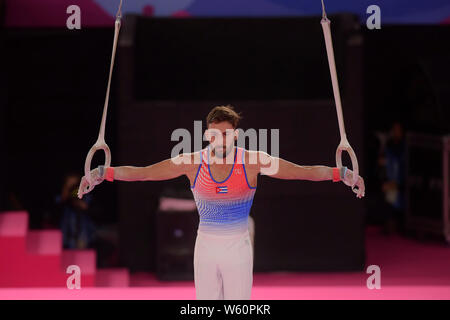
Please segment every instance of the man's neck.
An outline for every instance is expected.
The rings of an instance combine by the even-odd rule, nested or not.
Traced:
[[[210,161],[211,163],[222,164],[233,164],[234,162],[234,156],[236,151],[234,145],[231,150],[225,157],[217,156],[213,148],[210,148]]]

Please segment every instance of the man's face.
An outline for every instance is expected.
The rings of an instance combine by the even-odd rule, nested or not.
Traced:
[[[207,130],[206,135],[210,143],[215,156],[224,158],[231,152],[234,145],[234,141],[237,140],[238,131],[233,128],[232,124],[226,121],[215,123],[210,123]]]

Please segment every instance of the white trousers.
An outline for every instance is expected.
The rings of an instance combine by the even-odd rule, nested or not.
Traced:
[[[238,235],[230,236],[223,236],[206,234],[198,230],[194,251],[194,277],[197,300],[250,300],[253,280],[253,250],[248,229],[246,232]]]

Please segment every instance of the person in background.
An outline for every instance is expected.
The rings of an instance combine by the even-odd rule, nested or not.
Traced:
[[[404,128],[401,122],[397,121],[394,121],[390,129],[389,137],[380,158],[380,165],[384,168],[383,172],[381,188],[384,195],[385,200],[389,206],[386,212],[387,216],[385,228],[386,233],[391,233],[395,231],[402,231],[403,229],[405,202],[405,155],[406,157],[405,149],[406,145],[405,140]]]
[[[92,201],[92,194],[80,200],[77,196],[78,186],[82,177],[76,173],[69,173],[65,175],[61,192],[55,199],[59,216],[59,225],[63,235],[63,244],[64,248],[73,249],[78,249],[93,248],[95,237],[95,226],[89,214]]]

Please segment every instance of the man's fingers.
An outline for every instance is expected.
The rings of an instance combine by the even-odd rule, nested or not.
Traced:
[[[365,193],[365,188],[364,181],[362,177],[359,177],[358,185],[359,189],[359,194],[360,198],[364,197]]]
[[[78,191],[78,198],[81,199],[84,193],[84,190],[85,186],[84,188],[85,181],[84,177],[82,177]]]
[[[88,185],[87,179],[86,179],[84,175],[81,180],[81,181],[78,193],[78,197],[81,199],[84,194],[88,193],[87,189]]]
[[[364,197],[365,193],[365,188],[363,178],[360,176],[358,176],[358,179],[356,184],[352,186],[350,185],[355,193],[357,198],[361,198]]]
[[[355,194],[357,198],[361,198],[365,196],[365,187],[363,178],[360,176],[359,175],[356,184],[353,185],[351,180],[349,179],[344,179],[343,181],[346,185],[351,187],[352,190]]]

